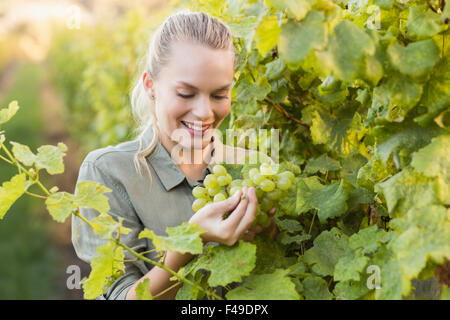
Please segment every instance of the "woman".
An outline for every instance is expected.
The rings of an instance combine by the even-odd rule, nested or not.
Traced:
[[[129,234],[120,236],[123,242],[136,251],[150,251],[153,247],[149,238],[138,239],[138,235],[145,227],[160,235],[165,234],[166,227],[176,226],[186,221],[197,224],[207,232],[202,235],[204,243],[215,242],[231,245],[241,239],[251,239],[256,230],[250,227],[255,218],[257,201],[254,188],[246,188],[226,200],[206,206],[194,214],[190,206],[194,199],[191,193],[193,187],[200,184],[214,163],[227,161],[231,154],[218,139],[213,139],[214,132],[231,110],[231,92],[235,63],[235,53],[231,34],[227,26],[217,19],[202,13],[181,11],[168,17],[155,33],[150,44],[145,69],[133,90],[131,100],[134,115],[142,131],[137,139],[93,151],[86,157],[80,169],[78,183],[85,180],[97,181],[113,190],[108,195],[111,208],[109,214],[117,219],[122,217],[124,226],[132,230]],[[163,291],[171,286],[170,275],[165,271],[141,261],[126,263],[125,274],[114,282],[103,298],[110,299],[136,299],[135,288],[143,279],[150,278],[150,290],[153,295]],[[96,255],[95,249],[104,242],[96,237],[91,228],[74,216],[72,223],[72,239],[77,255],[86,262]],[[173,270],[177,270],[192,259],[193,255],[168,252],[164,263]],[[173,299],[180,285],[160,295],[161,299]],[[81,214],[90,220],[99,214],[91,209],[81,209]],[[222,220],[223,213],[232,212],[226,220]],[[246,153],[238,152],[238,158],[244,157]],[[241,192],[247,195],[241,201]],[[146,257],[155,258],[151,252]]]

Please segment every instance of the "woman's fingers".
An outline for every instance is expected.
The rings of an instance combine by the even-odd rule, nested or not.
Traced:
[[[239,235],[243,234],[244,232],[248,230],[255,219],[255,213],[257,205],[257,199],[255,191],[255,188],[251,187],[253,188],[248,189],[247,195],[248,199],[248,203],[245,214],[242,218],[236,230],[236,234]]]
[[[235,210],[240,203],[240,199],[242,194],[242,190],[238,190],[234,195],[225,200],[218,202],[210,204],[208,212],[222,216],[223,216],[224,213],[229,212]]]

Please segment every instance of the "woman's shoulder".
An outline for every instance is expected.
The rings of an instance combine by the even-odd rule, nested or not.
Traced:
[[[111,145],[93,150],[89,152],[83,160],[83,164],[93,164],[96,166],[101,166],[107,168],[126,165],[132,163],[133,165],[133,160],[134,154],[138,151],[139,145],[139,140],[132,140],[113,145]]]

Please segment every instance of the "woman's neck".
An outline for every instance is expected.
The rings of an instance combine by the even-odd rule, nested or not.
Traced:
[[[211,153],[214,147],[213,143],[208,144],[205,148],[201,149],[191,149],[189,150],[181,148],[180,145],[164,136],[160,137],[161,144],[167,151],[176,164],[180,169],[189,179],[196,180],[200,180],[204,177],[204,173],[207,167],[210,162],[211,157]]]

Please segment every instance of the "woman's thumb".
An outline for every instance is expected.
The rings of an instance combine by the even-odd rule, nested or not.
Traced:
[[[214,207],[214,211],[221,214],[225,212],[234,210],[240,201],[241,196],[243,191],[239,190],[233,194],[234,195],[225,200],[219,202],[213,203],[214,204],[210,207]]]

